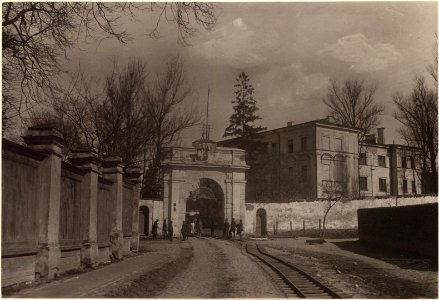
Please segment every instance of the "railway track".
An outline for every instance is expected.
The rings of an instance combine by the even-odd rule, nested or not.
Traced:
[[[288,298],[338,298],[338,299],[351,297],[349,295],[341,291],[329,287],[297,267],[292,265],[289,263],[262,250],[257,244],[253,243],[246,244],[246,251],[250,254],[256,257],[270,268],[274,272],[270,272],[273,278],[273,279],[283,292]]]

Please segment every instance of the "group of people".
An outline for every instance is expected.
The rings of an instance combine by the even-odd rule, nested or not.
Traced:
[[[202,222],[199,216],[191,222],[187,221],[183,221],[181,229],[181,232],[182,240],[186,240],[188,239],[190,235],[194,234],[198,236],[201,236]]]
[[[171,242],[173,238],[173,224],[171,219],[169,222],[169,228],[166,220],[166,219],[163,220],[162,229],[162,237],[163,239],[167,239],[169,238]],[[152,231],[153,240],[156,240],[158,235],[158,224],[159,220],[157,219],[153,222]]]
[[[242,238],[243,226],[242,219],[237,225],[233,217],[231,223],[229,223],[227,217],[224,222],[223,231],[223,239],[235,239],[238,234],[241,241]],[[191,234],[201,235],[202,223],[201,219],[199,217],[191,222],[187,221],[183,221],[181,231],[182,240],[187,240]],[[166,219],[164,219],[162,226],[162,238],[165,239],[173,240],[173,224],[171,219],[168,225]],[[152,230],[152,234],[153,240],[157,240],[158,236],[158,224],[159,220],[157,219],[153,222]],[[211,232],[212,238],[214,235],[214,223],[212,220],[211,225]]]
[[[242,238],[243,226],[242,219],[237,225],[234,218],[233,217],[231,223],[229,223],[227,218],[226,218],[224,223],[223,230],[223,238],[226,239],[235,239],[235,231],[238,236],[239,234],[240,241]]]

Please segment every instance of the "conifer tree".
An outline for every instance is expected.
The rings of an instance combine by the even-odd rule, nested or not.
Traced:
[[[234,112],[229,120],[230,124],[226,129],[223,137],[235,136],[238,137],[244,137],[266,129],[266,127],[256,126],[253,123],[261,118],[254,113],[259,109],[256,106],[256,101],[253,97],[254,89],[250,82],[249,76],[245,72],[241,72],[236,80],[238,82],[233,86],[236,88],[235,92],[236,98],[232,101]]]

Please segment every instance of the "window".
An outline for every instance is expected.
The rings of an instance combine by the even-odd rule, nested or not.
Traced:
[[[410,158],[411,169],[415,169],[415,159],[412,155]]]
[[[367,177],[359,177],[359,183],[360,191],[366,191],[368,190],[367,185]]]
[[[330,138],[326,136],[323,136],[322,139],[322,149],[329,150],[330,150]]]
[[[293,141],[294,140],[288,140],[288,153],[292,153],[294,152]]]
[[[366,153],[359,153],[359,165],[367,165],[366,157]]]
[[[402,168],[407,168],[407,159],[404,155],[402,158],[401,156],[402,164]]]
[[[276,143],[272,143],[271,147],[272,145],[272,150],[271,148],[272,152],[272,153],[276,153],[277,151],[277,144]]]
[[[334,141],[334,151],[342,151],[342,140],[339,138],[335,138]]]
[[[307,171],[307,166],[305,165],[303,166],[301,166],[301,179],[304,181],[306,181],[308,176]]]
[[[416,183],[414,179],[412,182],[412,192],[413,194],[417,194]]]
[[[301,151],[306,151],[307,149],[307,139],[306,137],[302,137],[301,140]]]
[[[380,178],[379,181],[379,191],[382,192],[387,192],[387,190],[386,179],[384,178]]]
[[[403,193],[407,193],[407,180],[403,180]]]
[[[381,167],[386,167],[386,157],[384,156],[379,155],[378,158],[378,165]]]

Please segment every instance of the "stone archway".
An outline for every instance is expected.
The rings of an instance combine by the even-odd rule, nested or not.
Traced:
[[[149,208],[146,206],[141,206],[139,209],[139,235],[148,236],[149,234]]]
[[[204,210],[203,206],[222,197],[222,201],[217,202],[215,217],[216,222],[215,227],[221,226],[225,218],[245,221],[245,171],[249,168],[245,161],[245,151],[240,149],[221,147],[216,147],[216,143],[209,140],[199,140],[193,143],[194,147],[177,147],[165,148],[164,154],[166,158],[161,162],[163,169],[164,188],[163,199],[163,219],[172,220],[175,232],[180,233],[181,224],[186,218],[186,212],[195,204],[187,199],[198,195],[198,200],[202,200],[197,205]]]
[[[186,203],[186,213],[193,212],[197,212],[205,228],[213,226],[215,229],[221,228],[224,221],[224,193],[219,183],[209,178],[201,178],[199,182],[199,187],[192,191],[190,193]]]
[[[256,234],[260,236],[264,236],[267,235],[267,214],[264,208],[259,208],[256,213]]]

